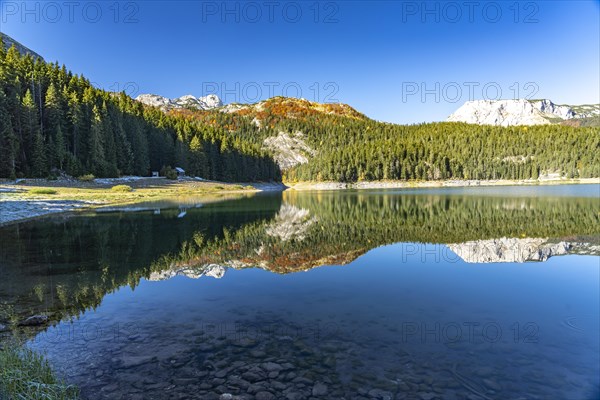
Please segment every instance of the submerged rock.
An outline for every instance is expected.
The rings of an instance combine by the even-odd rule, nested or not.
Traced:
[[[269,372],[277,371],[281,371],[283,368],[281,365],[273,362],[267,362],[262,365],[263,369],[264,369]]]
[[[29,317],[20,323],[19,325],[24,326],[37,326],[42,325],[48,322],[48,316],[44,315],[36,315]]]
[[[271,400],[275,399],[275,395],[272,394],[272,393],[265,391],[260,391],[262,392],[258,392],[255,397],[256,399],[257,400]]]
[[[328,391],[328,386],[320,382],[317,382],[313,387],[312,391],[312,395],[315,396],[322,396],[327,395]]]
[[[380,389],[373,389],[368,392],[368,394],[371,398],[383,400],[392,400],[394,395],[390,392],[385,391]]]
[[[126,368],[124,369],[130,368],[137,367],[141,365],[149,363],[153,361],[154,361],[154,357],[150,356],[125,356],[120,360],[122,361],[121,366],[121,368]]]

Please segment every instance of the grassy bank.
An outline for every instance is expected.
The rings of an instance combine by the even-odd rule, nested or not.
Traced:
[[[247,185],[193,180],[170,180],[158,178],[142,178],[126,179],[99,179],[88,182],[79,180],[54,180],[28,179],[16,183],[12,182],[0,183],[0,226],[52,214],[100,208],[115,208],[153,203],[168,200],[176,204],[184,199],[200,200],[204,203],[220,201],[247,196],[263,190],[282,190],[282,185],[262,184]]]
[[[57,400],[76,399],[80,396],[78,389],[74,386],[67,384],[55,374],[44,356],[26,347],[11,338],[0,345],[0,399],[33,399]]]
[[[117,182],[104,184],[43,181],[31,181],[23,184],[11,185],[13,192],[6,195],[14,194],[23,199],[38,200],[67,200],[87,202],[91,204],[116,205],[134,204],[138,202],[171,197],[203,195],[211,195],[224,193],[245,192],[252,192],[256,191],[255,187],[215,182],[174,181],[162,180],[144,180],[129,182]]]

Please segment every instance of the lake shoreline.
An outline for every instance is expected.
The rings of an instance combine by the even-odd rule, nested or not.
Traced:
[[[555,179],[533,180],[456,180],[434,181],[368,181],[348,183],[340,182],[308,182],[286,183],[290,190],[303,191],[310,191],[349,190],[390,189],[442,188],[459,187],[480,187],[503,186],[538,186],[572,184],[600,184],[600,178],[582,178],[580,179]]]
[[[457,180],[435,181],[370,181],[350,183],[336,182],[263,183],[239,183],[235,184],[212,181],[200,181],[192,179],[173,182],[161,179],[130,177],[128,178],[105,179],[90,183],[75,181],[50,181],[39,179],[28,179],[17,182],[0,183],[0,227],[46,217],[52,215],[67,214],[105,209],[122,210],[145,202],[189,196],[196,196],[211,201],[225,200],[231,196],[253,194],[263,192],[304,191],[328,191],[351,190],[436,188],[463,187],[514,186],[532,186],[574,184],[600,184],[600,178],[527,180]],[[127,182],[134,189],[129,193],[116,193],[111,191],[112,185]],[[30,191],[37,189],[56,189],[57,194],[31,194]]]

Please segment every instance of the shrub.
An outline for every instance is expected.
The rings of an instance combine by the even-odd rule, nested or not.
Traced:
[[[165,177],[168,179],[173,180],[177,180],[178,177],[177,172],[177,171],[169,166],[165,166],[161,169],[160,174],[160,175]]]
[[[133,190],[131,186],[127,185],[116,185],[111,188],[112,191],[117,192],[132,192]]]
[[[53,189],[45,188],[35,188],[35,189],[28,190],[30,194],[41,195],[52,195],[57,194],[57,191]]]
[[[96,177],[92,174],[85,174],[87,175],[80,176],[78,179],[83,182],[93,182],[95,178]]]

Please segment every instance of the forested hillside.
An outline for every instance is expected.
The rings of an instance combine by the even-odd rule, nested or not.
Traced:
[[[436,123],[408,126],[377,123],[373,121],[348,121],[342,122],[319,123],[317,132],[311,132],[312,143],[321,150],[315,160],[288,172],[288,180],[329,180],[344,181],[394,179],[408,180],[471,179],[537,179],[541,174],[558,173],[569,178],[598,177],[600,170],[600,128],[576,128],[550,125],[531,127],[506,127],[482,126],[459,123]]]
[[[169,116],[157,109],[144,106],[122,93],[115,94],[94,88],[86,78],[73,74],[63,66],[47,63],[30,55],[22,55],[12,46],[7,52],[0,42],[0,177],[49,177],[62,170],[73,177],[91,173],[97,177],[111,177],[130,174],[146,175],[165,166],[181,166],[194,165],[194,174],[210,179],[228,181],[280,180],[280,171],[270,156],[258,145],[231,139],[223,127],[200,124],[189,119]]]
[[[147,175],[166,166],[181,166],[194,176],[223,181],[264,181],[281,180],[281,172],[274,160],[273,148],[266,145],[283,133],[293,138],[306,161],[284,171],[284,180],[292,181],[422,180],[463,179],[535,179],[545,174],[557,174],[571,178],[600,177],[600,128],[553,125],[501,127],[454,123],[433,123],[408,126],[376,122],[344,104],[321,104],[303,100],[278,97],[252,105],[229,105],[220,109],[207,111],[183,109],[164,112],[157,108],[143,105],[122,93],[111,93],[94,88],[85,77],[73,74],[64,67],[20,54],[14,47],[6,51],[0,46],[0,177],[50,177],[61,171],[73,176],[92,174],[98,177],[111,177],[130,174]]]
[[[600,176],[600,127],[573,127],[558,125],[524,126],[505,127],[476,125],[463,123],[431,123],[416,125],[401,125],[378,122],[368,118],[345,105],[321,105],[304,100],[281,98],[273,98],[255,105],[224,111],[178,111],[177,115],[185,114],[203,123],[226,127],[233,137],[254,142],[258,145],[282,132],[292,135],[298,131],[310,147],[315,150],[315,155],[305,154],[310,161],[285,171],[287,181],[333,181],[352,182],[360,180],[379,180],[386,179],[409,180],[474,179],[536,179],[543,174],[557,173],[569,178],[592,177]]]

